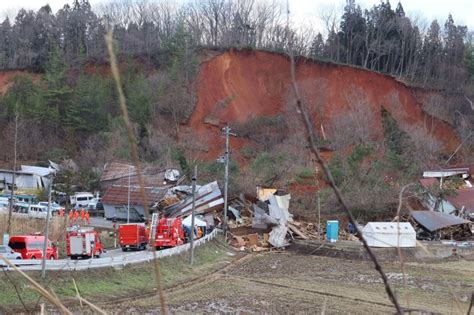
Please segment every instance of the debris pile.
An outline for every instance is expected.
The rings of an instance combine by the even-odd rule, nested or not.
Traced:
[[[232,237],[231,245],[241,250],[248,249],[255,251],[267,250],[271,247],[276,248],[283,248],[289,245],[290,241],[296,238],[308,240],[309,239],[318,239],[318,229],[314,224],[295,221],[292,215],[289,211],[289,207],[291,198],[291,194],[283,194],[278,189],[257,187],[257,198],[248,198],[241,196],[230,200],[229,213],[230,219],[228,223]]]
[[[182,185],[180,186],[175,186],[169,189],[168,190],[163,198],[158,202],[157,207],[163,214],[166,217],[172,218],[189,216],[192,210],[192,186]],[[217,210],[222,209],[224,202],[221,191],[216,181],[200,186],[196,185],[195,208],[195,214],[204,214],[211,213]]]
[[[460,217],[440,212],[432,211],[411,211],[411,221],[417,233],[417,239],[426,240],[435,240],[448,239],[461,241],[469,238],[472,236],[471,225],[471,221],[464,219]]]

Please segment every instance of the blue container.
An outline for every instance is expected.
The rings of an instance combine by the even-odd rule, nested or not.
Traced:
[[[335,242],[338,240],[339,222],[336,220],[329,220],[331,221],[327,221],[326,232],[326,239],[331,242]]]

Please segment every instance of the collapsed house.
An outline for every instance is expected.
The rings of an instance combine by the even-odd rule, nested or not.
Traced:
[[[192,188],[191,186],[183,185],[170,188],[159,202],[157,206],[160,212],[166,217],[184,217],[189,216],[192,212],[193,201]],[[215,226],[214,217],[215,219],[214,213],[219,210],[222,210],[224,206],[224,199],[217,182],[216,181],[203,185],[196,185],[195,198],[195,215],[202,215],[208,225]]]
[[[104,207],[104,214],[107,219],[127,220],[127,215],[133,221],[143,221],[146,216],[144,211],[145,207],[142,196],[140,184],[136,175],[129,177],[115,179],[113,183],[107,188],[102,198],[102,202]],[[154,209],[157,202],[163,198],[168,190],[171,186],[164,181],[164,172],[152,175],[143,175],[145,196],[147,202],[146,207],[150,210]]]
[[[13,176],[15,173],[15,190],[25,193],[34,193],[45,190],[49,189],[50,181],[50,175],[56,173],[57,169],[50,167],[42,167],[25,165],[21,165],[21,169],[14,172],[11,170],[0,170],[0,190],[5,191],[11,191],[13,186]]]
[[[257,186],[257,198],[242,195],[238,198],[233,198],[230,200],[229,213],[231,218],[229,225],[232,238],[231,244],[241,250],[246,248],[255,251],[267,250],[272,247],[275,248],[283,248],[290,244],[293,239],[297,238],[306,240],[320,238],[316,231],[317,227],[311,223],[304,223],[296,221],[289,211],[290,205],[291,195],[276,189]]]
[[[102,201],[104,208],[105,217],[108,219],[126,220],[129,215],[131,221],[143,221],[145,217],[143,199],[141,192],[137,171],[134,165],[114,161],[110,163],[105,164],[101,176],[101,187],[105,192]],[[147,203],[146,207],[151,211],[156,209],[157,202],[161,200],[166,194],[169,189],[184,179],[176,169],[164,169],[144,168],[142,176],[144,186],[145,196]]]
[[[411,211],[411,215],[418,239],[423,240],[433,240],[448,239],[463,240],[472,236],[471,221],[452,215],[445,213],[433,211]]]
[[[421,200],[423,204],[428,210],[457,215],[467,219],[474,219],[474,184],[472,176],[474,169],[474,165],[469,167],[451,168],[433,171],[426,171],[422,174],[424,178],[418,180],[425,191],[425,196]]]

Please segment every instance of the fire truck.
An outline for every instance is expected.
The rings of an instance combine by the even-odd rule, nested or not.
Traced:
[[[149,242],[157,248],[173,247],[184,244],[185,240],[185,235],[181,218],[161,218],[156,228],[154,235],[154,245],[152,240]]]
[[[120,245],[123,251],[130,249],[142,250],[146,248],[148,241],[148,236],[146,232],[145,224],[121,224],[119,227],[119,239]]]
[[[67,256],[74,260],[80,258],[86,258],[99,257],[102,252],[103,254],[103,248],[102,244],[100,240],[99,233],[91,227],[71,227],[73,228],[68,228],[66,237],[67,249]]]

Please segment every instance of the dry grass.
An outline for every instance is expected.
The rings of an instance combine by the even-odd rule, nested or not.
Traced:
[[[43,233],[45,228],[46,220],[42,219],[36,219],[32,218],[20,217],[13,215],[11,223],[12,223],[12,231],[11,235],[18,235],[39,233]],[[66,223],[66,218],[55,217],[50,221],[49,232],[49,239],[52,241],[59,241],[65,239]],[[7,232],[8,213],[0,213],[0,236]]]

